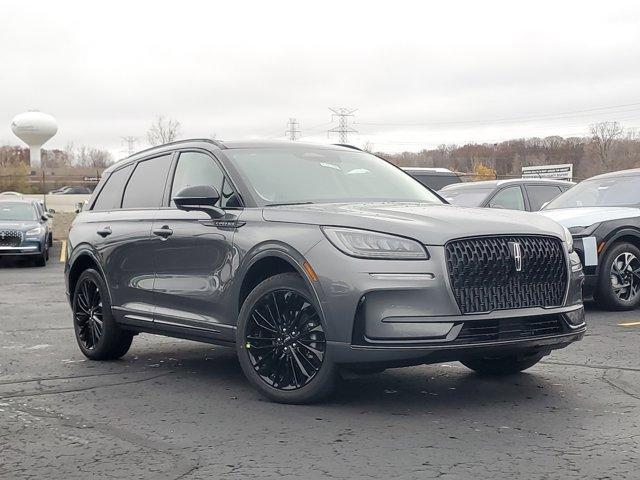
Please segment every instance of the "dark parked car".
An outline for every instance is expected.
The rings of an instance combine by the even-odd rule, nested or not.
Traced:
[[[402,167],[403,170],[424,185],[435,191],[439,190],[447,185],[460,183],[461,181],[460,177],[454,172],[448,169],[444,168],[409,167]]]
[[[49,194],[56,195],[84,194],[90,194],[93,192],[90,188],[82,186],[67,186],[59,189],[53,190],[49,192]]]
[[[572,189],[550,202],[540,213],[562,224],[572,232],[576,250],[583,263],[586,277],[584,291],[586,297],[593,297],[600,306],[612,310],[625,310],[637,307],[640,303],[640,169],[633,169],[598,175],[582,182]]]
[[[266,396],[276,401],[298,403],[318,400],[330,392],[341,369],[362,372],[457,359],[472,369],[489,374],[515,373],[536,364],[543,356],[581,338],[586,330],[581,296],[582,270],[567,229],[539,215],[501,211],[471,211],[447,205],[416,180],[382,159],[352,148],[285,143],[191,141],[171,143],[135,155],[108,168],[86,208],[75,219],[69,237],[65,271],[78,345],[86,357],[99,360],[116,358],[126,354],[136,333],[149,332],[235,347],[245,376]]]
[[[509,179],[488,181],[468,182],[446,186],[438,192],[442,196],[450,203],[460,206],[487,207],[526,211],[537,211],[554,198],[571,188],[575,184],[567,181],[548,179]]]
[[[51,235],[49,218],[39,201],[13,198],[8,197],[0,197],[0,256],[20,257],[33,259],[36,265],[45,266],[49,256],[49,249],[51,245]]]

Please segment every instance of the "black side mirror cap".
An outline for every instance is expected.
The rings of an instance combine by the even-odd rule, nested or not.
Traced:
[[[202,211],[206,213],[213,219],[217,219],[225,215],[225,211],[215,206],[220,198],[220,194],[215,187],[208,185],[199,185],[186,187],[179,191],[172,199],[178,209],[186,211]]]

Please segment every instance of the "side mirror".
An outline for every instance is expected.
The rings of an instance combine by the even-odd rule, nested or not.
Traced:
[[[183,188],[173,197],[173,201],[178,209],[186,211],[202,211],[208,214],[212,219],[216,219],[225,215],[225,211],[215,206],[220,199],[220,195],[218,191],[215,187],[208,185],[198,185]]]
[[[41,218],[42,221],[46,222],[48,221],[50,217],[49,217],[46,215],[42,215]]]
[[[55,210],[51,208],[47,210],[47,213],[52,214],[52,215],[55,214]]]

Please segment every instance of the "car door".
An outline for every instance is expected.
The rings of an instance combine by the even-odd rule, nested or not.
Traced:
[[[91,223],[94,230],[94,244],[99,252],[110,292],[113,310],[117,318],[124,322],[134,324],[147,324],[153,321],[154,304],[153,295],[153,285],[155,270],[151,248],[151,231],[156,211],[161,206],[167,179],[171,164],[172,154],[166,154],[141,160],[112,173],[95,201],[92,211],[95,216]]]
[[[156,308],[155,319],[157,326],[170,329],[175,328],[205,331],[223,340],[233,340],[235,333],[233,326],[234,320],[230,315],[228,306],[229,286],[237,256],[233,240],[240,212],[239,199],[215,158],[208,151],[180,151],[174,163],[173,178],[167,188],[166,206],[158,212],[153,225],[153,248],[156,270],[154,289]],[[226,215],[222,219],[212,220],[205,212],[177,210],[171,199],[184,187],[207,184],[216,187],[221,194],[219,206],[225,209]]]
[[[527,207],[526,208],[525,199],[521,187],[518,185],[514,185],[505,187],[496,192],[492,198],[488,201],[488,207],[493,208],[498,208],[515,210],[526,211]]]

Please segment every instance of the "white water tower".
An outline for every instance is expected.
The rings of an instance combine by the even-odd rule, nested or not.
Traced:
[[[57,133],[58,126],[56,121],[53,116],[35,110],[19,114],[14,117],[11,123],[12,130],[14,134],[29,146],[30,152],[30,166],[38,169],[41,165],[41,147]]]

